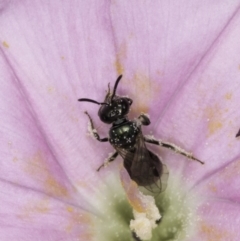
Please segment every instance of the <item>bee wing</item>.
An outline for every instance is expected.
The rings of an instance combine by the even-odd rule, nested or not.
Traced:
[[[142,132],[140,132],[137,139],[136,144],[136,149],[133,158],[131,169],[132,179],[136,181],[140,186],[143,186],[150,191],[154,193],[158,193],[163,191],[166,189],[168,177],[168,171],[166,165],[163,164],[158,156],[149,150],[147,149]]]
[[[162,173],[159,178],[160,179],[153,181],[155,182],[147,186],[144,186],[144,188],[145,188],[149,191],[155,194],[158,194],[164,191],[165,191],[165,190],[167,186],[167,184],[169,173],[166,165],[161,163]]]
[[[148,190],[153,193],[159,193],[165,190],[167,185],[168,175],[168,171],[166,165],[163,164],[158,156],[149,150],[147,148],[141,131],[140,131],[136,141],[135,148],[132,150],[127,150],[114,145],[114,147],[119,154],[124,160],[124,166],[128,172],[132,180],[134,180],[139,186],[143,186]]]
[[[128,172],[131,178],[131,170],[132,162],[134,158],[135,153],[130,151],[123,148],[117,147],[119,146],[114,146],[114,147],[121,157],[123,158],[124,162],[124,166]]]

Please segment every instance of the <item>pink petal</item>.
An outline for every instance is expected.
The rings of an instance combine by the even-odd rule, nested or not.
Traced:
[[[224,166],[221,166],[219,169],[215,170],[204,178],[202,181],[201,185],[195,187],[197,188],[194,189],[198,189],[198,192],[200,192],[206,197],[212,198],[216,198],[222,200],[226,200],[230,202],[234,205],[234,204],[238,205],[240,201],[240,177],[239,179],[240,171],[240,163],[239,159],[235,159],[228,163]]]
[[[73,240],[77,237],[81,240],[90,240],[92,233],[93,220],[90,214],[83,211],[76,206],[69,203],[64,203],[56,197],[54,198],[35,190],[1,180],[0,187],[1,191],[0,196],[1,202],[0,209],[1,217],[0,215],[1,231],[1,240]]]
[[[218,171],[238,158],[239,154],[239,142],[235,137],[239,124],[240,113],[237,111],[240,99],[237,90],[240,85],[238,78],[239,76],[239,68],[240,56],[237,54],[239,50],[238,40],[240,33],[237,23],[240,21],[240,14],[234,14],[212,47],[206,54],[189,80],[187,85],[183,87],[175,98],[174,102],[168,109],[158,129],[167,140],[175,142],[183,147],[193,151],[198,158],[205,162],[204,168],[196,163],[191,163],[187,161],[182,162],[182,158],[178,156],[179,162],[185,165],[183,176],[187,177],[190,185],[191,186],[204,180],[208,176]]]
[[[141,111],[149,112],[152,119],[154,133],[189,150],[206,163],[204,167],[178,156],[163,151],[163,156],[172,172],[177,169],[183,174],[192,190],[198,192],[197,188],[208,189],[208,180],[221,174],[226,166],[234,166],[239,154],[239,142],[234,137],[239,127],[239,117],[237,105],[239,98],[237,94],[239,70],[238,38],[239,0],[230,3],[208,2],[171,1],[131,2],[107,2],[59,1],[43,2],[26,0],[21,2],[13,1],[0,1],[0,29],[1,55],[0,60],[1,98],[0,107],[2,120],[0,142],[2,149],[2,163],[0,168],[2,197],[3,203],[1,211],[3,215],[1,236],[3,240],[32,240],[37,237],[49,240],[61,238],[70,240],[85,234],[80,227],[90,226],[89,219],[74,221],[74,231],[70,234],[61,232],[69,224],[68,205],[76,207],[77,216],[83,213],[79,209],[99,211],[108,189],[108,184],[103,188],[110,172],[117,164],[100,173],[95,171],[112,148],[108,145],[97,143],[86,137],[86,118],[83,114],[83,110],[88,109],[93,116],[97,111],[97,106],[76,102],[79,97],[89,97],[101,101],[108,82],[113,82],[120,72],[124,74],[124,78],[119,89],[119,94],[127,94],[134,99],[133,111],[131,117],[138,115]],[[229,191],[232,195],[221,195],[217,192],[217,196],[238,200],[237,188],[239,176],[234,176]],[[25,215],[25,205],[28,213],[34,208],[34,222],[26,222],[17,216]],[[107,132],[109,127],[101,124],[95,114],[94,118],[102,136]],[[44,210],[43,201],[48,200],[52,211],[39,215],[39,207]],[[210,226],[214,223],[205,212],[202,214]],[[226,205],[226,218],[234,212]],[[214,178],[214,184],[219,190],[219,182]],[[231,225],[232,231],[237,226]]]
[[[2,17],[2,40],[1,77],[4,81],[1,96],[2,100],[1,107],[4,113],[2,120],[5,124],[1,138],[4,144],[6,165],[2,168],[3,176],[8,175],[7,179],[16,182],[47,192],[53,187],[46,187],[45,183],[49,180],[50,185],[55,185],[58,193],[61,188],[64,196],[73,199],[72,193],[78,188],[82,189],[83,185],[96,190],[95,184],[98,179],[95,170],[102,161],[104,156],[89,156],[96,148],[99,152],[102,147],[97,148],[90,139],[86,142],[86,116],[76,107],[80,106],[76,99],[86,93],[87,85],[82,84],[82,79],[89,79],[88,74],[82,70],[89,68],[83,65],[88,62],[88,53],[84,51],[86,43],[81,32],[76,31],[75,19],[79,19],[79,11],[80,7],[67,4],[63,6],[52,2],[52,5],[26,1],[22,5],[7,5],[4,17]],[[109,45],[108,41],[94,12],[87,15],[99,34],[99,38],[105,38],[104,44]],[[97,65],[98,59],[93,59],[89,70],[95,69],[95,60]],[[103,66],[98,65],[102,70],[108,63],[102,59]],[[103,50],[99,50],[99,55],[102,55]],[[100,79],[97,74],[93,79]],[[17,164],[16,171],[11,171]],[[52,196],[59,194],[51,192]],[[18,160],[16,164],[11,160]],[[95,11],[99,11],[97,5]],[[84,12],[82,18],[86,17]],[[113,56],[110,50],[109,55]],[[90,6],[86,5],[86,10]]]
[[[235,205],[230,202],[222,200],[208,200],[206,204],[202,206],[200,211],[203,218],[199,223],[198,227],[198,231],[196,231],[195,235],[187,240],[196,241],[203,241],[216,240],[220,241],[225,240],[231,240],[235,241],[239,240],[240,236],[239,229],[240,222],[239,217],[239,205]]]

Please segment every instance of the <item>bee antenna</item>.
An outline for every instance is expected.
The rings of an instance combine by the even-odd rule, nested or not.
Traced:
[[[83,101],[90,102],[100,105],[108,105],[108,103],[102,102],[98,102],[94,100],[86,98],[81,98],[77,100],[79,101]]]
[[[122,77],[122,75],[120,75],[117,79],[114,86],[113,93],[110,100],[110,104],[112,102],[112,98],[116,95],[115,94],[118,84]]]

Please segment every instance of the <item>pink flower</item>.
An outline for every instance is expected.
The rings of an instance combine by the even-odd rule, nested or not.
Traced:
[[[146,134],[152,133],[156,137],[172,142],[194,153],[197,157],[206,163],[202,166],[170,151],[148,146],[162,157],[170,172],[168,189],[155,200],[163,217],[162,221],[154,231],[152,240],[189,240],[194,241],[224,240],[239,241],[240,210],[239,139],[234,138],[239,128],[240,116],[238,109],[240,98],[239,92],[240,58],[239,0],[225,2],[213,1],[106,1],[39,1],[29,0],[17,1],[1,0],[0,5],[0,69],[1,91],[0,105],[1,115],[0,138],[1,154],[0,177],[0,241],[63,240],[67,241],[104,240],[131,240],[130,221],[132,217],[132,211],[120,182],[119,173],[120,158],[103,170],[95,172],[113,148],[107,143],[103,144],[93,140],[87,134],[87,119],[83,112],[88,109],[101,136],[107,136],[109,126],[102,124],[97,116],[98,106],[88,103],[78,103],[77,99],[83,97],[103,101],[108,82],[112,86],[119,73],[124,75],[118,90],[119,95],[127,95],[134,100],[130,116],[133,120],[142,111],[150,114],[152,125],[142,131]]]

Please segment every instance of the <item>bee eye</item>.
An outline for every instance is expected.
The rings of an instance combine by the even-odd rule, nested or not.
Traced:
[[[115,116],[115,112],[113,111],[112,110],[109,114],[111,118],[112,117]]]
[[[133,101],[129,98],[126,98],[128,102],[129,105],[131,105]]]

